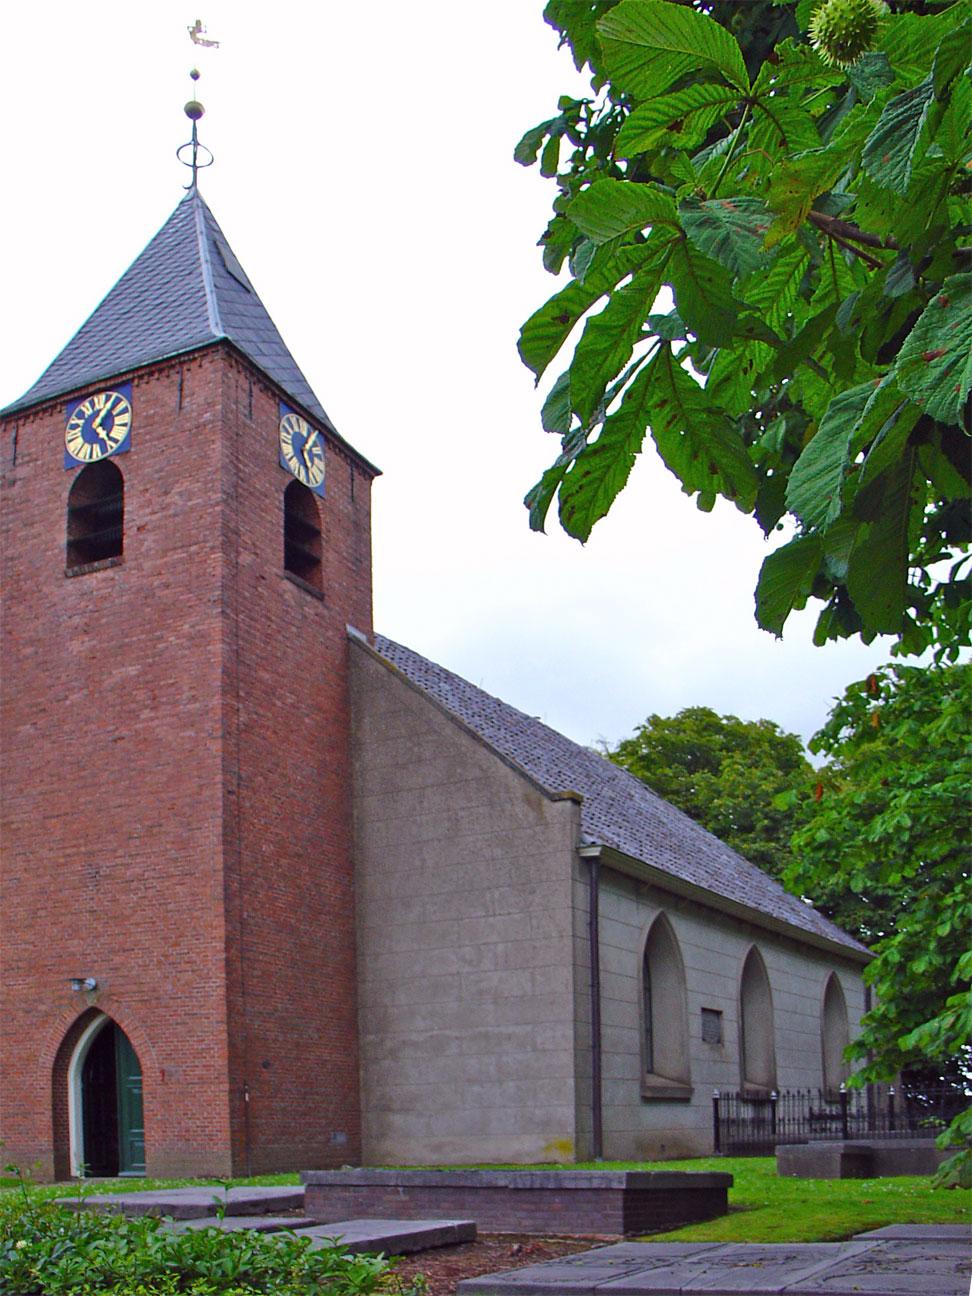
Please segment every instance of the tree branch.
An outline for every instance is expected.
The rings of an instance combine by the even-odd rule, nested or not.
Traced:
[[[899,244],[892,238],[884,239],[861,229],[850,223],[811,209],[808,220],[823,232],[836,238],[838,242],[849,242],[877,248],[899,250]]]

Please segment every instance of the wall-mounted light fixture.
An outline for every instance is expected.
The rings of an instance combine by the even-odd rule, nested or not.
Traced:
[[[73,977],[68,979],[72,992],[89,992],[94,991],[97,987],[98,983],[96,979],[92,977]]]

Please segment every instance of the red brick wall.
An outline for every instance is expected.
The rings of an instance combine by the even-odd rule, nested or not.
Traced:
[[[288,579],[283,573],[283,494],[292,476],[278,465],[278,395],[254,382],[250,419],[251,376],[242,365],[228,364],[224,372],[224,477],[228,490],[223,522],[227,569],[223,592],[227,628],[223,657],[224,787],[228,933],[228,1001],[231,1024],[234,1162],[255,1172],[356,1162],[360,1156],[347,675],[347,623],[371,632],[370,477],[335,445],[327,445],[326,496],[319,503],[323,540],[322,599]]]
[[[7,420],[0,435],[0,1031],[0,1132],[6,1158],[54,1170],[54,1128],[65,1036],[90,999],[69,991],[69,976],[97,976],[94,1004],[117,1019],[136,1047],[143,1070],[148,1173],[223,1173],[353,1160],[358,1145],[345,684],[345,622],[370,629],[367,478],[358,477],[350,504],[350,462],[331,452],[324,527],[328,548],[322,601],[282,577],[282,492],[288,478],[276,463],[276,395],[226,347],[133,376],[133,450],[115,460],[125,477],[124,562],[74,578],[64,576],[65,506],[74,473],[62,469],[65,400]]]

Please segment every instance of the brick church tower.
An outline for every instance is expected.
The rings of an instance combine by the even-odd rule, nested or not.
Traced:
[[[377,471],[340,437],[295,363],[196,187],[34,386],[2,415],[0,521],[0,1132],[5,1158],[62,1177],[84,1164],[91,1174],[238,1174],[355,1162],[360,1150],[346,625],[371,633],[370,484]]]

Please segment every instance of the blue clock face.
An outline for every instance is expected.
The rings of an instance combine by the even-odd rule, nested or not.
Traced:
[[[325,458],[321,434],[304,419],[292,412],[288,412],[281,419],[279,425],[279,435],[281,462],[300,482],[318,493],[322,493],[325,474]]]
[[[130,431],[132,412],[129,400],[119,391],[109,390],[94,394],[79,403],[69,415],[65,432],[65,445],[68,457],[76,463],[91,463],[118,452],[123,446]]]

